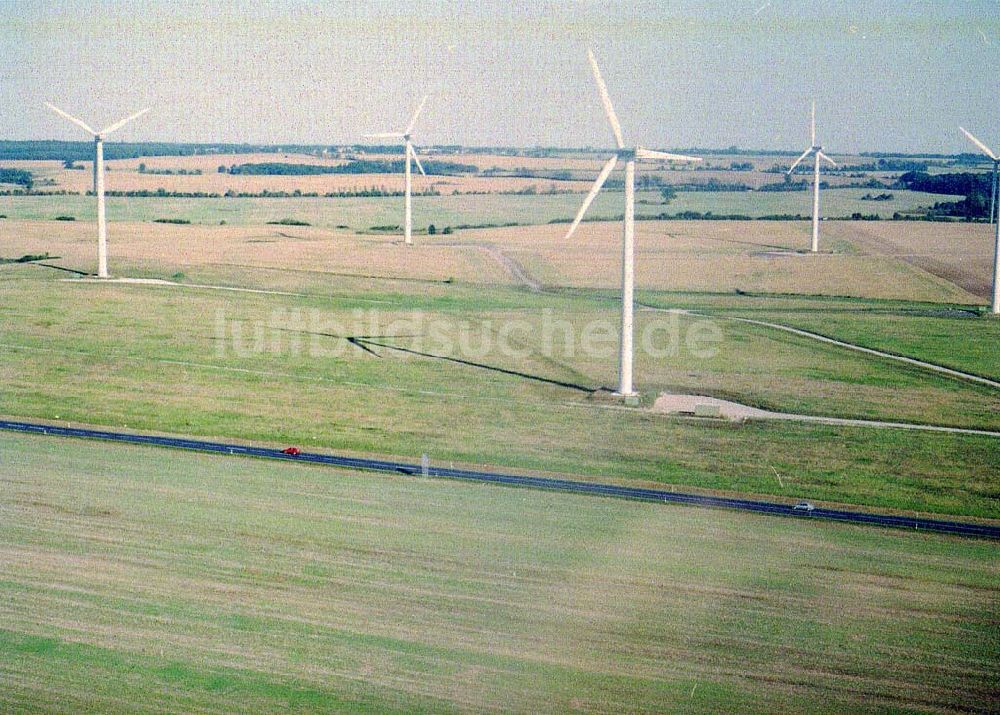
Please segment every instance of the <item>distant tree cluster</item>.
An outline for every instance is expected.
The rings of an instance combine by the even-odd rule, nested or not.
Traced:
[[[971,220],[988,217],[990,207],[990,193],[992,189],[991,176],[987,174],[962,173],[929,174],[921,172],[909,172],[900,176],[897,183],[900,188],[929,193],[963,195],[964,199],[952,202],[937,202],[928,211],[928,216],[959,217]]]
[[[208,155],[215,154],[283,153],[298,154],[312,153],[329,147],[314,145],[263,145],[239,143],[220,143],[216,144],[149,142],[107,142],[104,146],[105,159],[133,159],[143,157]],[[92,161],[94,156],[94,141],[6,140],[0,142],[0,160],[29,160]]]
[[[982,191],[988,195],[991,188],[991,176],[986,174],[964,173],[929,174],[922,172],[909,172],[902,175],[897,179],[899,184],[911,190],[932,193],[958,195],[967,195],[975,191]]]
[[[508,169],[494,166],[483,170],[479,172],[479,176],[488,177],[521,178],[536,179],[544,179],[552,181],[570,181],[577,180],[572,171],[568,170],[538,170],[525,167],[517,167],[512,169]]]
[[[31,189],[34,183],[32,173],[26,170],[16,169],[0,168],[0,183],[5,184],[14,184],[23,186],[27,189]]]
[[[186,169],[182,168],[178,169],[166,169],[148,168],[145,163],[140,163],[138,167],[138,173],[142,174],[159,175],[179,175],[183,176],[192,175],[200,175],[203,173],[201,169]]]
[[[892,159],[880,158],[874,163],[851,165],[841,165],[837,170],[845,172],[852,171],[871,172],[875,171],[926,172],[931,163],[924,161],[918,161],[910,159]]]
[[[691,192],[741,192],[750,191],[752,187],[743,183],[735,182],[722,182],[714,178],[712,178],[705,182],[695,182],[675,184],[671,186],[678,191]]]
[[[5,189],[0,191],[0,196],[55,196],[80,195],[81,192],[64,190],[46,190],[24,189]]]
[[[811,182],[805,180],[797,181],[793,181],[786,175],[785,180],[781,182],[777,182],[763,185],[757,190],[766,192],[803,191],[811,187]],[[821,180],[820,188],[825,190],[829,186],[827,182]]]
[[[232,175],[292,175],[296,176],[311,175],[344,174],[401,173],[404,168],[404,160],[353,160],[344,164],[333,166],[328,165],[300,164],[273,162],[239,164],[228,167],[227,172]],[[422,164],[427,174],[447,174],[474,173],[478,171],[477,166],[453,162],[426,160]]]
[[[265,222],[269,225],[305,226],[311,226],[309,222],[303,220],[291,218],[282,218],[282,219]]]
[[[159,188],[154,190],[141,189],[137,190],[106,190],[105,195],[111,197],[142,198],[222,198],[221,194],[214,192],[191,192],[169,191],[163,188]],[[91,197],[94,192],[89,190],[85,193]]]
[[[154,190],[147,189],[125,190],[107,190],[104,195],[111,197],[142,198],[176,198],[199,199],[236,198],[355,198],[396,197],[404,195],[402,191],[390,191],[380,187],[324,193],[315,192],[263,190],[259,192],[240,192],[230,189],[223,194],[216,192],[193,192],[169,191],[161,187]],[[78,192],[57,191],[47,192],[15,190],[11,192],[0,191],[0,195],[8,194],[21,195],[29,193],[33,195],[53,194],[78,194]],[[412,192],[414,196],[440,196],[440,192],[431,188],[417,192]],[[85,195],[92,196],[93,192],[88,190]]]

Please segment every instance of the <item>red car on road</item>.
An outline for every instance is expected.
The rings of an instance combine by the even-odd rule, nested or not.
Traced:
[[[283,449],[281,453],[293,456],[297,456],[301,454],[301,450],[296,447],[288,447]]]

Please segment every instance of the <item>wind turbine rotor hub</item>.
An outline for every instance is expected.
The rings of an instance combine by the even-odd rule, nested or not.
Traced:
[[[617,150],[616,154],[619,159],[623,161],[632,161],[636,160],[638,148],[623,148]]]

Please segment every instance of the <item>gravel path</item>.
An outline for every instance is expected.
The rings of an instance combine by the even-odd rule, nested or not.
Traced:
[[[950,368],[903,355],[899,355],[861,346],[856,344],[828,337],[809,331],[782,324],[746,318],[716,315],[680,309],[670,309],[651,306],[641,306],[645,310],[673,313],[698,317],[719,319],[767,327],[843,348],[889,360],[903,363],[955,378],[1000,389],[1000,381]]]
[[[697,407],[705,406],[717,409],[720,417],[734,421],[753,420],[780,420],[804,422],[842,426],[854,426],[939,432],[945,433],[1000,437],[1000,432],[986,430],[872,420],[838,418],[768,411],[717,398],[703,396],[662,393],[655,401],[652,411],[667,414],[694,415]]]

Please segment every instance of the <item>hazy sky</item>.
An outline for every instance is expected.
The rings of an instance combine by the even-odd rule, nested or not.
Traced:
[[[628,140],[652,147],[729,146],[801,149],[808,143],[808,102],[817,99],[820,139],[832,153],[863,150],[956,152],[968,149],[955,127],[959,124],[999,146],[1000,1],[957,2],[796,0],[613,2],[480,2],[248,0],[200,2],[145,0],[0,0],[0,138],[81,138],[81,132],[41,107],[45,99],[99,127],[149,104],[154,110],[116,135],[114,139],[254,143],[346,143],[358,141],[365,132],[401,129],[422,93],[432,94],[416,132],[420,144],[610,146],[612,141],[585,58],[588,45],[598,57]]]

